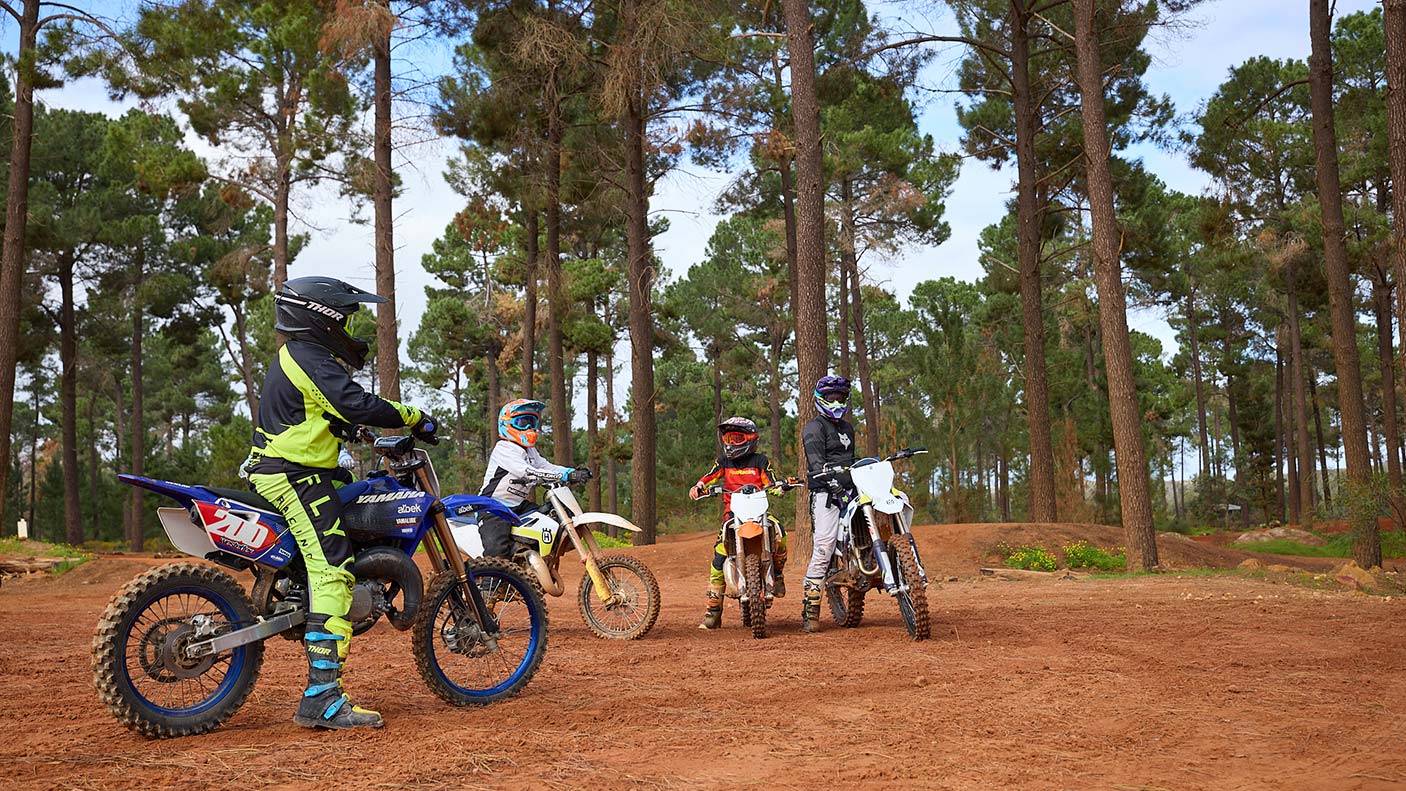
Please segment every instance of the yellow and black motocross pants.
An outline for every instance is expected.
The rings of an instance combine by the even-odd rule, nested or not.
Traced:
[[[250,469],[249,480],[254,489],[283,513],[297,542],[307,570],[309,629],[326,631],[344,638],[337,641],[339,660],[345,660],[353,627],[346,617],[351,605],[355,580],[352,570],[353,548],[341,525],[343,505],[335,490],[345,483],[348,476],[345,470],[303,467],[280,459],[266,458],[255,462]]]

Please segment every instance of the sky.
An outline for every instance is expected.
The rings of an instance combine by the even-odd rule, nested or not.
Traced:
[[[1189,24],[1175,31],[1157,33],[1149,46],[1155,60],[1145,78],[1152,92],[1171,96],[1180,117],[1189,118],[1225,78],[1230,68],[1254,56],[1306,58],[1309,50],[1306,0],[1211,0],[1188,18]],[[403,180],[403,192],[394,205],[398,309],[403,340],[413,333],[425,305],[424,287],[433,281],[420,267],[420,260],[465,202],[444,183],[445,162],[456,153],[456,141],[435,139],[407,119],[400,134],[396,166]],[[870,262],[869,276],[905,299],[922,280],[946,276],[972,281],[981,277],[977,241],[982,228],[1001,219],[1012,193],[1013,167],[997,171],[983,163],[967,159],[946,203],[952,237],[939,247],[914,247],[886,261]],[[374,287],[372,230],[367,207],[355,218],[348,203],[330,189],[305,192],[294,199],[294,230],[307,233],[311,241],[290,267],[290,275],[332,274],[369,289]],[[665,268],[676,278],[702,259],[709,235],[720,218],[709,210],[730,175],[701,169],[686,162],[657,185],[650,211],[669,217],[670,229],[653,241]],[[957,95],[938,92],[949,87],[963,52],[953,48],[940,51],[924,75],[927,91],[921,92],[920,129],[933,136],[940,151],[961,151],[954,107]],[[1197,195],[1209,187],[1212,176],[1192,169],[1182,153],[1143,146],[1129,151],[1172,188]],[[956,31],[951,16],[906,0],[871,2],[871,9],[897,30]],[[46,106],[120,113],[129,103],[112,103],[100,82],[82,79],[37,96]],[[398,50],[399,63],[449,64],[449,43],[417,43]],[[1175,345],[1170,327],[1155,313],[1135,312],[1129,325],[1160,338],[1168,351]],[[135,0],[80,0],[76,4],[118,21],[133,17]],[[1,13],[0,45],[13,54],[18,37],[13,21]],[[1376,0],[1338,0],[1338,15],[1372,9]],[[194,138],[190,143],[204,156],[218,158],[218,153]]]

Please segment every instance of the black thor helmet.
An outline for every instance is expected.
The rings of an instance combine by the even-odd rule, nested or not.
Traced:
[[[363,368],[369,349],[369,341],[351,336],[347,331],[347,325],[351,314],[359,309],[361,303],[382,303],[388,301],[384,297],[362,290],[335,278],[312,276],[287,280],[275,295],[275,329],[295,338],[322,346],[356,369]]]

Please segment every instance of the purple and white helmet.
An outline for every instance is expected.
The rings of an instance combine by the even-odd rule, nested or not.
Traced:
[[[847,414],[849,407],[848,401],[851,390],[851,383],[843,377],[834,375],[827,375],[822,377],[817,381],[813,395],[815,406],[818,413],[834,420],[839,420]]]

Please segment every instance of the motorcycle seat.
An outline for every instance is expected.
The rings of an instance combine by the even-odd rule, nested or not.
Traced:
[[[254,491],[210,486],[202,486],[203,489],[217,496],[262,510],[275,513],[280,513],[276,506]]]

